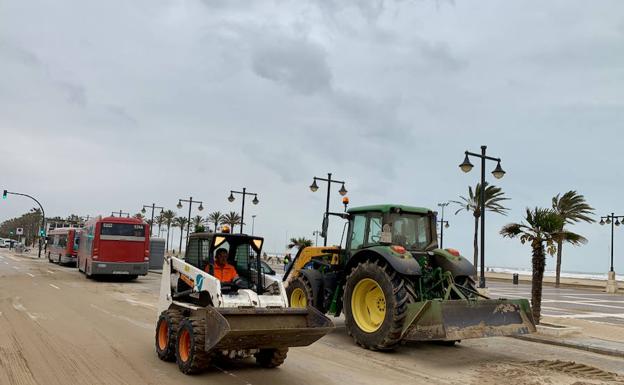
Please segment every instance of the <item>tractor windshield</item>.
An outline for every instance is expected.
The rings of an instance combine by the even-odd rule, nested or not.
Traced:
[[[401,213],[403,214],[391,214],[389,220],[391,226],[392,242],[394,244],[400,245],[410,250],[424,250],[431,242],[430,217],[423,215]]]

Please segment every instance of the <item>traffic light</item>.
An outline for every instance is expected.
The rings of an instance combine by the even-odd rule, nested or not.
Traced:
[[[44,229],[40,229],[39,234],[39,236],[44,237],[45,237],[45,231]]]
[[[8,192],[9,191],[5,190],[4,189],[2,199],[6,199],[7,197]]]

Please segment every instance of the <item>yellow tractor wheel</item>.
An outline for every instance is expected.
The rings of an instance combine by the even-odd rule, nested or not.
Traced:
[[[359,281],[354,288],[351,300],[351,307],[354,320],[358,327],[367,333],[371,333],[377,331],[384,321],[386,313],[386,303],[385,296],[381,287],[374,279],[366,278]]]
[[[306,278],[301,276],[290,282],[286,290],[289,303],[290,307],[299,308],[304,308],[315,305],[315,300],[312,288],[310,284]]]
[[[372,350],[390,350],[396,347],[400,342],[409,298],[403,277],[395,271],[384,261],[367,260],[356,265],[347,278],[345,283],[343,300],[345,319],[345,324],[347,331],[359,345]]]

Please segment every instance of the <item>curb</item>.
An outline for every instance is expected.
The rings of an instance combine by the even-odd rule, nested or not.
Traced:
[[[162,270],[158,270],[148,269],[149,274],[150,273],[153,273],[162,275]]]
[[[556,340],[545,338],[535,337],[527,335],[522,336],[510,336],[513,338],[526,341],[539,343],[570,348],[605,355],[617,357],[624,358],[624,350],[598,346],[590,344],[577,343],[561,340]]]

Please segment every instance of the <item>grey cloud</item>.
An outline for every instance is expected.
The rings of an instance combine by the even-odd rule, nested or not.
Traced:
[[[66,96],[67,101],[73,104],[77,105],[81,107],[85,107],[87,103],[86,91],[84,87],[66,82],[58,82],[58,87],[63,91]]]
[[[283,39],[269,40],[265,41],[255,48],[252,54],[252,66],[254,73],[261,77],[284,85],[303,94],[312,94],[327,89],[331,86],[331,72],[322,49],[318,46],[303,39],[295,40]]]
[[[420,51],[422,55],[429,67],[451,71],[456,71],[465,67],[467,63],[452,53],[447,42],[423,42],[420,47]]]

